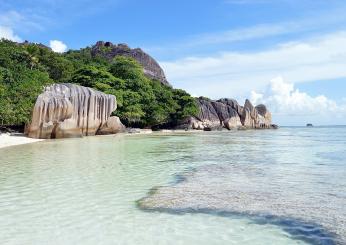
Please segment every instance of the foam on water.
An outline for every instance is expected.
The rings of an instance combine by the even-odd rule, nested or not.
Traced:
[[[0,149],[0,244],[234,244],[332,244],[344,241],[346,172],[343,157],[346,135],[346,128],[328,129],[282,129],[274,131],[209,132],[197,134],[185,134],[103,137],[49,141],[9,148]],[[148,200],[150,212],[137,207],[136,200]],[[163,186],[145,198],[148,192],[153,186]],[[329,157],[330,152],[335,152],[339,157]],[[165,191],[168,198],[157,195]],[[174,206],[166,200],[174,201]]]

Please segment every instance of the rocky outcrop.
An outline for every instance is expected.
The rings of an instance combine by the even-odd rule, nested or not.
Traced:
[[[105,124],[101,126],[97,133],[99,135],[115,134],[116,133],[125,132],[126,128],[125,127],[121,122],[119,118],[120,117],[112,116],[107,120]]]
[[[258,128],[259,126],[259,122],[258,113],[256,109],[251,103],[248,99],[246,99],[241,117],[241,121],[243,126],[247,128]]]
[[[215,101],[203,97],[197,98],[197,104],[199,108],[199,112],[197,116],[189,118],[183,122],[183,125],[188,125],[189,128],[204,130],[225,128],[231,130],[231,129],[246,128],[272,128],[271,119],[271,113],[267,109],[265,105],[259,105],[254,107],[249,100],[246,100],[244,106],[240,106],[236,100],[232,99],[222,99]]]
[[[32,115],[32,119],[30,123],[26,128],[26,133],[29,137],[46,139],[55,138],[64,138],[88,136],[97,134],[99,131],[103,134],[108,133],[116,133],[123,127],[119,119],[115,117],[110,117],[111,113],[115,110],[117,106],[115,96],[102,93],[89,88],[72,84],[54,84],[45,88],[43,93],[39,95],[35,104]]]
[[[170,85],[165,76],[164,72],[157,62],[149,55],[143,51],[139,48],[132,49],[125,44],[118,44],[118,45],[108,42],[99,41],[91,48],[91,52],[93,56],[99,55],[104,57],[110,60],[117,56],[124,56],[133,58],[139,62],[143,66],[144,74],[150,78],[158,80],[163,84],[170,86]]]
[[[272,117],[271,113],[267,109],[265,105],[261,104],[255,107],[258,113],[259,119],[259,124],[260,128],[267,128],[269,124],[271,128],[277,128],[277,125],[273,125],[272,122]]]

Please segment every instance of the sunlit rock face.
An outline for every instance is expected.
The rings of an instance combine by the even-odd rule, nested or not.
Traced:
[[[126,128],[125,127],[121,122],[119,118],[120,117],[112,116],[105,122],[107,123],[103,124],[97,132],[98,135],[102,135],[113,134],[123,132],[125,132]]]
[[[36,103],[33,110],[31,123],[28,126],[26,132],[29,137],[46,139],[53,138],[66,138],[88,136],[97,134],[100,129],[105,133],[116,133],[119,127],[123,127],[120,120],[110,118],[111,113],[116,110],[117,106],[115,95],[110,95],[85,87],[66,83],[64,84],[54,84],[45,88],[44,92],[38,96]]]
[[[190,127],[194,129],[205,130],[206,128],[213,129],[225,128],[229,130],[233,129],[244,128],[272,128],[272,120],[271,113],[267,109],[265,105],[261,105],[254,107],[249,100],[246,100],[244,106],[240,106],[236,100],[232,99],[221,99],[216,101],[201,97],[197,99],[197,104],[199,108],[199,113],[195,117],[189,118]]]
[[[258,128],[259,126],[259,122],[258,113],[256,109],[251,103],[248,99],[247,101],[246,99],[241,117],[241,121],[244,127],[249,128]]]
[[[201,98],[200,97],[197,101],[197,102],[199,109],[199,113],[194,121],[192,125],[194,129],[198,129],[202,130],[206,128],[216,128],[220,126],[220,120],[218,114],[218,113],[214,107],[213,101]]]
[[[267,109],[265,105],[261,104],[255,107],[258,113],[259,122],[259,126],[265,128],[267,128],[271,126],[272,120],[272,116],[268,109]]]

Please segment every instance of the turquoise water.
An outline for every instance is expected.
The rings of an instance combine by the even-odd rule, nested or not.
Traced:
[[[125,135],[49,141],[0,149],[0,244],[338,244],[345,244],[346,238],[346,127],[329,128],[282,128],[278,130],[190,133],[178,134]],[[149,192],[154,186],[157,191]],[[141,205],[144,199],[146,206]]]

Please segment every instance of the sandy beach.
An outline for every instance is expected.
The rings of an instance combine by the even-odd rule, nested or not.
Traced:
[[[44,140],[42,139],[35,139],[29,138],[25,136],[20,134],[13,136],[7,133],[4,133],[0,135],[0,148],[2,148],[17,145],[32,143],[40,141]]]

